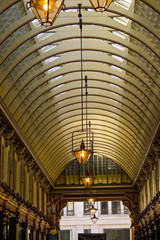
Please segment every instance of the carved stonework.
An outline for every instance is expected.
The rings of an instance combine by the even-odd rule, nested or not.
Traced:
[[[3,135],[5,139],[5,146],[8,147],[10,143],[10,139],[13,137],[14,131],[15,130],[4,130]]]
[[[160,158],[160,145],[157,141],[157,143],[153,144],[153,148],[154,152],[158,158],[159,156]]]
[[[23,146],[19,146],[16,148],[16,152],[18,156],[18,161],[20,161],[24,158],[25,154],[25,149],[27,149]]]

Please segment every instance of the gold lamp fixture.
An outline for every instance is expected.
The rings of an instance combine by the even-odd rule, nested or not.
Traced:
[[[90,206],[92,206],[95,202],[95,198],[91,196],[92,197],[87,198],[87,201]]]
[[[41,25],[46,26],[51,26],[59,14],[63,4],[64,4],[64,0],[29,0],[31,1],[27,3],[27,7],[31,9],[34,14],[39,21]]]
[[[92,206],[89,210],[90,214],[93,216],[94,216],[97,210],[98,209],[94,207],[94,205],[92,205]]]
[[[94,216],[91,217],[92,222],[95,223],[97,222],[98,218],[99,217],[96,217],[95,213]]]
[[[95,10],[98,11],[102,12],[107,10],[108,6],[109,7],[113,0],[89,0]]]
[[[86,176],[82,177],[82,181],[85,187],[86,188],[90,188],[94,183],[94,177],[93,176],[89,176],[88,172],[87,174],[86,172]]]
[[[90,157],[93,152],[93,133],[94,132],[90,131],[90,121],[89,124],[89,128],[88,128],[87,109],[87,94],[88,96],[87,87],[87,76],[85,76],[85,82],[86,94],[85,92],[86,100],[86,127],[84,130],[84,125],[83,121],[84,116],[83,101],[83,80],[84,82],[83,75],[83,69],[82,52],[83,54],[82,47],[82,19],[81,8],[81,4],[78,4],[79,10],[79,15],[78,13],[79,18],[80,36],[80,40],[81,47],[80,45],[81,51],[81,115],[82,125],[82,129],[78,131],[74,131],[72,134],[72,152],[76,157],[79,163],[79,164],[84,165],[86,164]],[[77,149],[77,144],[76,139],[82,138],[81,145],[80,144],[80,149]],[[86,147],[85,149],[85,145],[86,143]]]
[[[91,155],[91,150],[89,150],[85,149],[85,144],[84,146],[83,138],[80,146],[80,149],[78,150],[73,151],[79,163],[82,165],[86,164],[88,160]]]

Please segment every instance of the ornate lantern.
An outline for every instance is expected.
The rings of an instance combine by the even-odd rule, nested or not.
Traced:
[[[30,0],[29,4],[28,2],[28,7],[31,8],[32,11],[36,17],[39,21],[41,25],[46,26],[51,26],[59,14],[61,9],[64,2],[64,0]]]
[[[98,11],[102,12],[107,10],[107,9],[113,0],[90,0],[90,2],[95,10]]]

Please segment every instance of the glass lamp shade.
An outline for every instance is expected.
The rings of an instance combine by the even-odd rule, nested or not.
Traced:
[[[84,185],[86,188],[90,188],[93,184],[94,182],[94,178],[91,176],[84,176],[86,177],[82,177],[82,181]]]
[[[39,21],[41,25],[46,26],[51,26],[55,20],[56,18],[59,14],[62,6],[64,2],[64,0],[30,0],[30,7],[32,11],[36,17]]]
[[[95,213],[93,217],[91,217],[92,222],[95,223],[96,223],[98,219],[95,215]]]
[[[87,201],[90,206],[92,206],[95,202],[95,198],[94,197],[91,197],[87,198]]]
[[[74,151],[74,153],[79,163],[79,164],[84,165],[86,164],[91,154],[91,151],[89,150],[87,150],[83,149],[85,150],[80,150]]]
[[[90,2],[95,10],[98,11],[102,12],[107,10],[107,9],[113,0],[90,0]]]
[[[92,206],[89,210],[91,215],[94,216],[97,210],[93,205]]]
[[[80,147],[80,149],[78,150],[73,151],[79,163],[79,164],[84,165],[86,164],[88,160],[91,155],[91,150],[85,149],[85,146],[83,140],[82,141]]]

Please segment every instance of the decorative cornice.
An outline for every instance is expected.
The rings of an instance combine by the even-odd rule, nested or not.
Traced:
[[[155,216],[155,212],[156,210],[157,212],[159,207],[160,209],[160,192],[158,192],[154,198],[152,200],[147,206],[140,214],[135,220],[131,226],[132,227],[136,225],[137,223],[141,222],[142,225],[148,224],[149,221],[148,222],[146,221],[148,217],[148,219],[151,220],[150,217],[152,213],[153,215],[153,212]]]
[[[31,146],[24,134],[20,128],[12,115],[3,101],[1,97],[0,98],[0,111],[1,115],[0,124],[0,132],[2,132],[5,130],[7,125],[9,125],[9,129],[13,128],[12,132],[14,129],[14,133],[16,140],[18,137],[18,148],[22,148],[19,146],[23,144],[25,147],[25,151],[23,157],[26,157],[28,154],[29,159],[34,159],[34,165],[41,170],[42,176],[43,174],[46,178],[48,182],[48,185],[52,186],[53,189],[54,185],[53,181],[46,170],[38,157]],[[2,123],[3,118],[4,118],[5,124]],[[18,151],[17,148],[16,146],[16,150]],[[18,152],[16,153],[19,154]],[[23,146],[22,147],[23,149]],[[22,155],[21,156],[22,158]]]
[[[141,171],[143,167],[146,162],[147,157],[150,156],[153,151],[153,146],[156,141],[157,141],[158,135],[160,131],[160,112],[157,118],[156,122],[148,140],[148,142],[145,149],[142,159],[139,165],[139,167],[137,171],[136,175],[133,181],[134,185],[135,184]]]

